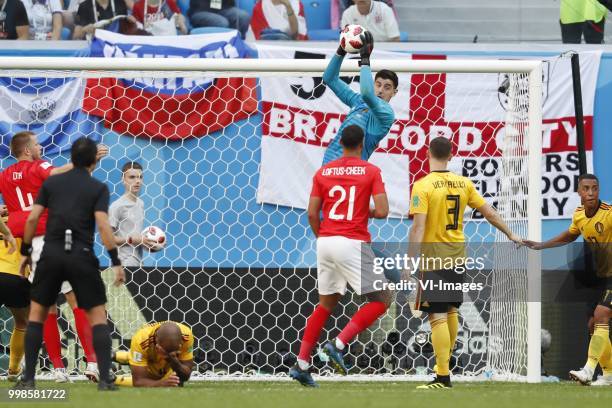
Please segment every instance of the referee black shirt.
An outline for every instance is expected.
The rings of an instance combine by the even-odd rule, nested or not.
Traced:
[[[73,247],[83,248],[84,247],[93,248],[95,225],[95,212],[99,211],[107,213],[109,204],[109,192],[106,185],[91,176],[86,168],[75,168],[68,172],[50,177],[44,182],[37,196],[36,203],[48,209],[48,219],[44,243],[63,244],[65,239],[65,231],[68,229],[72,230]]]

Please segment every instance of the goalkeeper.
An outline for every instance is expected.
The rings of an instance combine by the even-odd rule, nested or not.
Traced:
[[[369,30],[360,35],[363,44],[360,50],[360,93],[355,92],[343,81],[339,77],[340,68],[346,52],[340,45],[323,74],[323,81],[350,110],[340,127],[337,134],[329,144],[324,154],[323,165],[342,157],[343,152],[340,142],[341,136],[345,128],[355,124],[364,130],[363,148],[361,158],[367,161],[379,144],[387,135],[395,119],[395,114],[389,102],[398,92],[398,77],[395,72],[388,70],[382,70],[376,73],[373,83],[370,65],[370,56],[374,46],[374,40]],[[385,277],[392,282],[399,282],[401,278],[398,269],[385,269]],[[386,258],[388,254],[373,245],[372,249],[377,257]]]
[[[352,125],[356,125],[362,128],[365,134],[362,155],[362,159],[368,160],[380,141],[385,138],[395,119],[395,115],[389,101],[398,93],[398,77],[395,72],[388,70],[382,70],[377,73],[373,83],[370,65],[370,57],[374,44],[372,34],[366,30],[361,36],[363,45],[360,50],[360,93],[355,92],[344,82],[339,77],[340,68],[346,52],[340,45],[336,51],[323,75],[323,81],[350,110],[334,138],[326,149],[323,160],[323,165],[340,158],[342,154],[342,147],[339,140],[345,127]]]
[[[130,351],[116,351],[113,356],[113,360],[121,364],[129,364],[132,376],[118,376],[114,383],[123,386],[146,387],[171,387],[182,386],[190,377],[193,366],[193,349],[194,339],[191,329],[185,325],[170,321],[147,324],[137,331],[131,339]]]

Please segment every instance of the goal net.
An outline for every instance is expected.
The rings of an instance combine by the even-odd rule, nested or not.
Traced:
[[[328,61],[306,57],[298,63],[280,59],[240,60],[152,60],[50,59],[25,69],[22,64],[2,71],[4,168],[14,161],[5,149],[12,134],[23,129],[35,131],[44,147],[44,157],[57,166],[66,163],[71,142],[84,135],[110,147],[110,154],[102,160],[93,174],[110,188],[112,203],[124,195],[121,167],[131,160],[143,165],[144,226],[156,225],[166,232],[167,243],[161,252],[143,252],[141,267],[129,267],[125,286],[113,288],[109,271],[102,272],[107,285],[109,319],[113,328],[113,348],[126,350],[135,331],[146,322],[172,320],[190,325],[195,336],[194,359],[201,378],[247,377],[268,374],[281,378],[295,361],[306,319],[317,303],[315,242],[305,212],[312,177],[348,109],[320,80]],[[400,250],[406,242],[411,221],[407,217],[411,184],[428,172],[426,152],[429,139],[436,136],[450,137],[455,149],[450,169],[473,180],[480,193],[495,207],[518,235],[538,240],[540,219],[540,81],[539,64],[533,61],[407,60],[375,59],[372,70],[391,69],[399,74],[399,91],[391,102],[397,120],[370,160],[382,168],[391,207],[390,218],[369,223],[375,245],[395,243]],[[452,374],[468,378],[539,379],[539,303],[529,303],[528,252],[517,251],[476,212],[465,213],[465,239],[487,258],[486,268],[468,278],[484,282],[484,290],[468,293],[460,310],[459,336],[451,360]],[[399,294],[386,315],[350,344],[346,358],[353,378],[420,378],[431,373],[435,364],[427,319],[413,318],[403,296]],[[76,374],[85,367],[70,307],[61,302],[59,320],[64,359]],[[364,300],[349,290],[326,326],[321,341],[334,338]],[[341,75],[354,92],[360,92],[357,62],[345,61]],[[316,350],[312,359],[316,373],[333,378],[322,353]],[[2,343],[7,345],[13,323],[5,309],[0,324]],[[95,243],[103,265],[109,265],[97,236]],[[40,374],[51,367],[43,351]]]

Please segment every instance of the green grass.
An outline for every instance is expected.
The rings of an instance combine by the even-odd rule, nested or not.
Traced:
[[[53,406],[57,407],[112,408],[184,408],[188,407],[209,408],[235,407],[288,408],[298,407],[311,408],[354,408],[361,407],[384,408],[388,407],[471,408],[576,407],[591,408],[609,406],[612,400],[612,387],[586,387],[567,382],[551,384],[483,383],[455,383],[454,389],[425,391],[414,389],[418,383],[410,382],[383,383],[347,382],[321,382],[319,389],[308,389],[291,382],[234,382],[194,382],[187,384],[185,388],[165,389],[122,388],[117,392],[99,393],[93,384],[82,382],[64,385],[69,391],[68,401],[64,403],[0,403],[4,407]],[[1,400],[5,401],[7,389],[11,384],[4,381],[0,384]],[[38,388],[57,388],[62,386],[47,382],[37,382]]]

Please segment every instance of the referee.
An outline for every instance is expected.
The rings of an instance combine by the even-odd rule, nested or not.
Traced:
[[[20,270],[23,276],[27,265],[31,263],[32,241],[40,216],[48,208],[48,219],[44,246],[31,289],[31,305],[25,339],[25,371],[16,388],[34,389],[35,370],[43,335],[43,323],[46,319],[49,307],[54,304],[63,281],[68,281],[73,287],[78,303],[86,312],[92,328],[93,344],[97,358],[100,372],[99,390],[116,390],[110,374],[111,356],[111,340],[105,306],[106,300],[105,287],[100,275],[99,264],[93,249],[95,224],[97,223],[103,243],[109,253],[115,275],[115,286],[125,281],[125,275],[119,259],[111,228],[108,220],[109,192],[107,186],[91,176],[96,164],[97,143],[84,137],[77,140],[71,148],[71,160],[75,169],[49,178],[43,183],[26,223],[21,252],[22,256]]]

